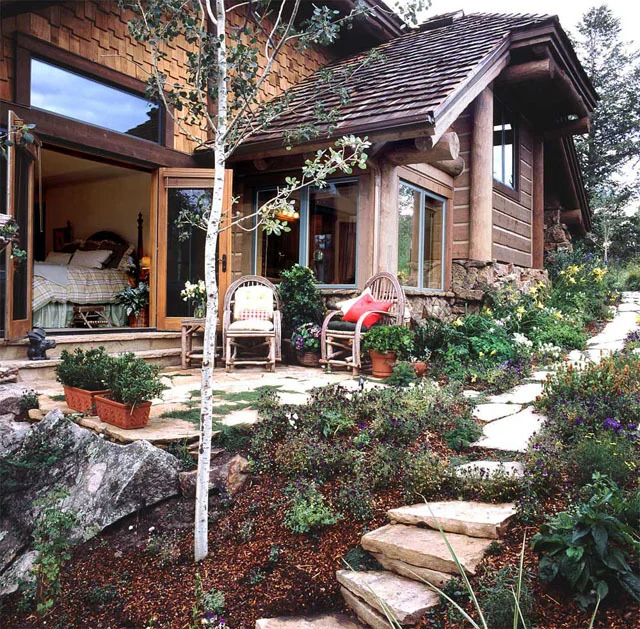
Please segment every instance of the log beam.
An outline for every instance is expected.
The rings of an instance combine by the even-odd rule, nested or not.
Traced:
[[[459,156],[456,160],[443,160],[435,162],[432,165],[442,171],[450,175],[454,178],[458,177],[464,170],[465,166],[465,162],[463,158]]]
[[[543,139],[546,141],[558,139],[564,137],[587,134],[590,132],[591,125],[591,121],[589,117],[584,117],[575,120],[567,121],[563,126],[556,128],[545,130],[543,134]]]
[[[544,247],[544,146],[543,141],[539,138],[534,138],[533,150],[532,187],[532,267],[538,269],[543,269]]]
[[[472,135],[470,182],[470,216],[469,259],[487,262],[492,260],[493,238],[493,90],[487,86],[474,101],[474,119]]]
[[[514,84],[554,79],[557,71],[557,65],[549,58],[508,66],[500,75],[497,82],[501,84]]]
[[[421,137],[417,138],[413,141],[405,142],[397,145],[386,153],[385,158],[396,166],[415,164],[431,164],[442,161],[456,160],[459,156],[460,148],[460,142],[456,132],[449,132],[444,134],[434,145],[429,137]]]

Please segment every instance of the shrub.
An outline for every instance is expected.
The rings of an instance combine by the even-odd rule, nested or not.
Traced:
[[[38,394],[34,390],[30,389],[23,392],[20,398],[19,404],[19,408],[22,413],[28,413],[29,410],[39,408]]]
[[[592,473],[597,472],[610,478],[617,484],[625,484],[632,475],[637,474],[636,455],[633,444],[626,438],[619,439],[614,436],[603,435],[599,438],[589,435],[577,443],[573,456],[577,470],[577,481],[581,486],[591,481]]]
[[[134,353],[125,353],[116,358],[111,359],[109,365],[106,376],[107,387],[111,390],[112,398],[117,402],[128,405],[134,406],[160,396],[167,387],[161,381],[159,377],[159,367],[150,365],[140,358],[136,358]]]
[[[283,525],[295,533],[305,534],[317,529],[335,524],[343,515],[336,513],[326,504],[324,497],[319,491],[316,484],[312,482],[299,481],[298,483],[290,485],[283,491],[289,498],[289,503],[284,516]]]
[[[455,422],[453,427],[443,433],[444,440],[451,449],[459,451],[466,448],[472,443],[480,438],[482,434],[482,428],[471,418],[462,416],[455,418]]]
[[[111,360],[107,354],[105,348],[101,347],[84,351],[78,346],[72,353],[65,349],[61,354],[61,362],[56,368],[56,379],[64,385],[91,391],[97,391],[105,388],[105,381]]]
[[[524,621],[520,618],[516,611],[514,594],[518,586],[518,572],[512,565],[501,569],[488,578],[484,578],[478,592],[480,605],[488,627],[514,627],[514,615],[518,618],[516,626],[525,628],[531,626],[530,619],[533,612],[534,600],[527,574],[523,572],[520,587],[520,597],[518,601],[518,607]]]
[[[625,290],[630,291],[640,291],[640,269],[634,269],[628,273],[625,281],[624,286]]]
[[[629,559],[640,553],[640,543],[634,537],[633,529],[618,519],[619,513],[610,513],[610,505],[620,504],[619,496],[620,490],[608,479],[595,474],[593,496],[586,502],[558,514],[540,528],[540,532],[532,538],[532,548],[541,554],[538,571],[542,582],[552,582],[559,578],[566,582],[574,594],[574,598],[583,609],[605,598],[610,591],[624,590],[634,599],[640,601],[640,580],[629,565]]]
[[[321,324],[325,309],[321,294],[317,287],[315,276],[310,268],[295,264],[292,268],[281,273],[281,281],[277,288],[281,301],[282,322],[284,333],[290,335],[293,330],[303,324],[310,323]]]
[[[392,375],[386,379],[385,384],[400,387],[407,387],[414,383],[418,378],[414,367],[410,362],[401,361],[394,364]]]
[[[350,513],[357,521],[366,522],[372,518],[374,513],[374,505],[373,496],[368,486],[363,483],[349,479],[342,482],[338,494],[336,505],[341,511]]]

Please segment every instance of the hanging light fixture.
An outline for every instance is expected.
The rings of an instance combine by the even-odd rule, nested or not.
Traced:
[[[278,220],[285,221],[293,221],[299,219],[299,212],[292,208],[287,208],[279,211],[276,217]]]

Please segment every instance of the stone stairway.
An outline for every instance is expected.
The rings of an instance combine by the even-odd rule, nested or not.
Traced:
[[[375,629],[387,629],[391,626],[390,617],[403,626],[412,626],[418,623],[427,611],[440,603],[440,597],[426,582],[440,588],[459,571],[443,536],[438,529],[440,525],[462,568],[467,574],[474,575],[488,547],[503,535],[510,520],[515,514],[515,506],[511,504],[491,504],[468,501],[444,501],[405,506],[388,512],[390,523],[363,536],[361,540],[362,547],[371,553],[385,570],[367,571],[338,570],[336,574],[344,600],[364,624]]]

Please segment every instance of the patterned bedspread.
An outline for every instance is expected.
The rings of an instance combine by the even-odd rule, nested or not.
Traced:
[[[36,310],[51,302],[82,304],[98,304],[115,303],[115,296],[128,285],[127,277],[123,272],[116,269],[93,269],[77,267],[68,267],[68,282],[65,287],[52,282],[39,275],[34,275],[33,290],[33,309]]]

